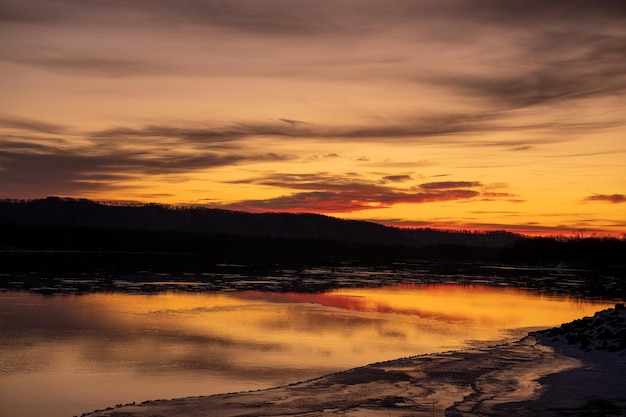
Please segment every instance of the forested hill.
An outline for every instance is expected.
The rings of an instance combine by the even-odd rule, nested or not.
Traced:
[[[485,247],[511,247],[521,236],[505,232],[483,233],[458,233],[424,229],[409,230],[383,226],[372,222],[347,220],[314,214],[262,213],[249,213],[199,207],[182,207],[147,204],[119,205],[98,203],[90,200],[50,197],[45,199],[21,201],[15,200],[0,200],[0,224],[36,227],[105,229],[110,230],[180,232],[210,235],[249,236],[288,239],[302,239],[413,247],[444,245],[455,245]]]
[[[152,204],[107,204],[87,200],[51,197],[44,199],[24,201],[0,200],[0,272],[34,267],[48,268],[53,262],[63,269],[65,264],[83,262],[86,266],[115,264],[114,256],[133,256],[132,263],[143,256],[136,264],[154,265],[159,259],[172,265],[197,263],[199,269],[212,262],[270,263],[287,261],[292,263],[338,261],[344,259],[355,259],[367,262],[386,263],[396,260],[432,259],[537,263],[556,265],[562,262],[572,265],[615,266],[623,269],[625,264],[626,239],[594,238],[532,238],[505,232],[476,233],[450,232],[427,229],[401,229],[363,221],[346,220],[315,214],[266,213],[258,214],[194,207],[177,207]]]

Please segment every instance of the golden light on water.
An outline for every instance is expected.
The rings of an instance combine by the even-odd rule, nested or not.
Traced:
[[[477,285],[402,285],[392,287],[361,289],[342,289],[320,294],[244,292],[207,294],[203,295],[171,293],[150,296],[93,294],[85,297],[83,301],[120,315],[119,325],[150,329],[158,333],[157,329],[174,327],[184,334],[205,337],[222,342],[217,349],[234,346],[240,349],[230,349],[230,360],[248,364],[256,363],[273,364],[289,363],[296,367],[315,366],[354,366],[396,357],[435,351],[462,348],[467,341],[490,340],[510,337],[507,330],[534,327],[552,327],[609,307],[611,303],[594,303],[573,298],[540,295],[512,288],[499,288]]]
[[[394,313],[415,315],[420,317],[438,319],[451,322],[465,322],[472,325],[480,325],[497,328],[510,328],[540,326],[554,326],[597,311],[599,305],[581,301],[573,297],[540,295],[515,288],[499,288],[476,285],[469,286],[459,285],[429,285],[425,286],[403,285],[402,286],[371,289],[337,290],[334,294],[350,297],[362,297],[374,311],[388,311]]]
[[[47,297],[25,293],[0,293],[0,307],[2,311],[0,350],[0,389],[11,401],[0,406],[0,410],[19,410],[21,415],[32,417],[41,415],[46,404],[56,404],[57,415],[71,415],[116,403],[219,393],[272,387],[372,363],[402,357],[465,348],[498,340],[520,338],[526,331],[509,331],[523,327],[550,327],[611,307],[611,303],[540,295],[510,288],[452,285],[400,285],[392,287],[361,289],[341,289],[320,294],[243,292],[189,294],[172,292],[153,295],[125,294],[97,294]],[[74,387],[67,398],[58,387]]]

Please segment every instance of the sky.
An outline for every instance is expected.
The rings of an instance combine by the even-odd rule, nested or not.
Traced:
[[[313,0],[0,0],[0,198],[29,199],[53,196],[213,207],[254,212],[311,212],[402,227],[428,227],[457,230],[507,230],[524,234],[626,236],[626,3],[622,0],[589,1],[573,0]]]

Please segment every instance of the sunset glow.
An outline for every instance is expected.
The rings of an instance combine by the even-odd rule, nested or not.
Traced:
[[[0,198],[31,199],[54,195],[109,201],[131,201],[211,207],[247,211],[312,212],[403,227],[484,230],[502,229],[527,234],[624,236],[626,232],[626,6],[622,0],[592,1],[347,0],[165,1],[6,0],[0,6]]]

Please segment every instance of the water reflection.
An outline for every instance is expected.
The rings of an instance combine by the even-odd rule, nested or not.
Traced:
[[[40,416],[44,408],[47,416],[69,416],[118,403],[263,388],[301,380],[360,365],[400,357],[465,347],[470,341],[499,339],[510,336],[509,329],[537,326],[548,327],[593,313],[612,304],[561,297],[547,297],[509,288],[450,285],[404,285],[375,289],[343,289],[321,294],[242,292],[195,294],[168,293],[156,295],[102,294],[44,297],[28,293],[0,293],[0,390],[3,394],[0,415]]]

